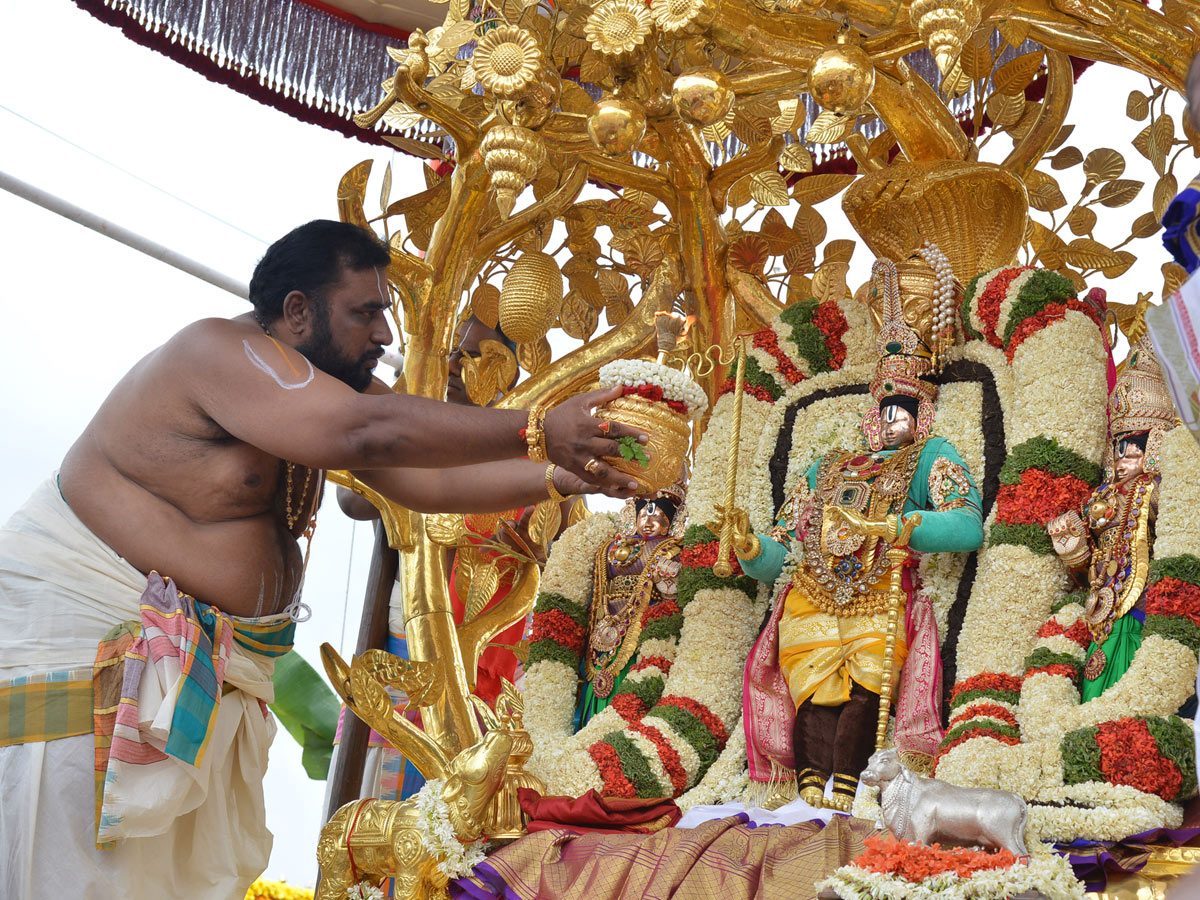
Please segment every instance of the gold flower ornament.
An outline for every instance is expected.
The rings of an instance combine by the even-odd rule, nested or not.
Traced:
[[[540,69],[543,56],[542,50],[537,40],[528,30],[515,26],[501,26],[490,31],[480,40],[473,54],[474,67],[480,82],[486,90],[498,97],[509,99],[516,97],[534,81]]]
[[[653,28],[651,14],[643,2],[636,0],[607,0],[596,8],[588,18],[585,28],[586,38],[593,50],[604,57],[611,63],[626,63],[632,61],[643,47]]]

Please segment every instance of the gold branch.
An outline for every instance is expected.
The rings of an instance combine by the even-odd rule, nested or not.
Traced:
[[[709,191],[714,204],[719,212],[725,209],[728,190],[740,179],[773,163],[778,157],[783,148],[783,135],[776,135],[769,141],[737,156],[715,169],[709,181]]]
[[[1073,94],[1074,76],[1070,60],[1066,53],[1055,50],[1046,50],[1047,78],[1045,100],[1035,123],[1025,137],[1016,142],[1012,151],[1002,164],[1006,168],[1024,180],[1036,166],[1056,138],[1069,110]]]
[[[405,68],[399,68],[393,82],[393,91],[413,110],[438,124],[452,137],[456,144],[460,159],[473,149],[480,139],[481,133],[478,125],[462,113],[428,93],[414,82],[410,71]]]
[[[549,220],[554,218],[571,204],[586,182],[588,175],[588,166],[580,161],[570,169],[557,187],[540,200],[536,201],[516,215],[500,223],[481,236],[476,247],[468,269],[471,278],[501,246],[515,238],[542,220]]]
[[[506,628],[527,616],[536,598],[539,582],[539,570],[536,564],[530,563],[523,566],[511,589],[504,599],[485,610],[469,622],[457,628],[457,637],[469,684],[475,686],[479,659],[487,644]]]
[[[595,152],[589,152],[582,155],[590,170],[590,175],[600,181],[647,192],[651,194],[671,207],[675,200],[675,192],[667,180],[657,173]]]

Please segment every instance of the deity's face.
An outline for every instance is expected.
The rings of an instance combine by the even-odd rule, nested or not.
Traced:
[[[638,513],[637,522],[637,532],[643,537],[647,538],[664,536],[668,535],[671,525],[670,518],[651,500],[645,504]]]
[[[901,406],[891,404],[881,409],[882,428],[881,435],[884,449],[895,450],[913,443],[915,439],[916,423],[912,415]]]
[[[1145,458],[1144,450],[1135,442],[1126,437],[1116,441],[1114,451],[1114,478],[1119,485],[1144,472]]]

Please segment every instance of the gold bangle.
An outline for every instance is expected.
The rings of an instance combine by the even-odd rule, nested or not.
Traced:
[[[740,562],[750,562],[758,559],[763,553],[763,546],[760,538],[755,534],[749,534],[744,542],[734,541],[734,552]]]
[[[535,462],[547,462],[546,438],[544,429],[546,414],[546,409],[538,404],[530,408],[525,437],[528,450],[528,458]]]
[[[547,465],[545,472],[545,480],[548,492],[549,499],[557,503],[565,501],[567,497],[557,490],[553,480],[554,473],[557,468],[556,464],[551,463]]]

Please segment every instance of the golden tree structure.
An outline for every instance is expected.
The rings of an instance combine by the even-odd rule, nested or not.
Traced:
[[[450,0],[444,23],[391,53],[397,67],[378,106],[356,118],[365,129],[383,120],[402,130],[428,118],[440,131],[390,139],[401,149],[440,163],[426,169],[426,191],[392,202],[385,192],[381,217],[363,211],[369,163],[347,172],[338,190],[342,218],[369,226],[382,223],[394,249],[390,277],[407,352],[402,391],[441,398],[455,326],[465,309],[519,341],[514,360],[498,350],[474,377],[505,385],[495,374],[519,364],[529,375],[499,401],[506,408],[553,402],[591,385],[602,363],[651,351],[654,314],[676,308],[695,318],[688,352],[728,345],[733,334],[763,327],[791,300],[844,300],[854,240],[832,238],[817,206],[837,197],[870,253],[903,260],[926,240],[938,243],[963,285],[981,272],[1021,260],[1060,271],[1081,287],[1095,273],[1118,278],[1136,259],[1126,244],[1155,234],[1159,215],[1178,186],[1174,163],[1185,149],[1200,154],[1200,136],[1166,110],[1200,44],[1200,6],[1189,0],[1167,0],[1161,11],[1131,0],[1084,4],[1063,0],[922,0],[908,4],[883,0],[603,0],[599,3]],[[453,520],[414,513],[383,505],[390,538],[402,556],[405,635],[414,660],[430,666],[445,688],[421,710],[426,732],[449,759],[481,740],[469,694],[477,652],[501,629],[527,615],[537,585],[532,565],[508,597],[456,630],[450,610],[444,549],[463,534]],[[1132,204],[1146,185],[1122,177],[1125,160],[1113,149],[1083,151],[1067,143],[1074,76],[1071,56],[1117,65],[1149,78],[1149,90],[1129,95],[1128,116],[1147,125],[1133,143],[1159,175],[1148,208],[1130,224],[1129,239],[1111,246],[1094,236],[1099,212]],[[546,333],[555,326],[581,345],[555,360]],[[1079,198],[1070,204],[1055,174],[1080,167]],[[858,174],[822,170],[823,162],[844,148]],[[980,162],[980,150],[999,137],[1013,145],[993,163]],[[701,382],[713,396],[726,373],[718,365]],[[589,182],[613,193],[611,198],[580,198]],[[1165,268],[1166,287],[1178,283],[1180,271]],[[547,512],[536,534],[548,543]]]

